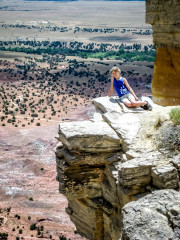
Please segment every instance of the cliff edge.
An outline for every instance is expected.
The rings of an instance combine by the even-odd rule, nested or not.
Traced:
[[[174,240],[180,239],[180,194],[179,190],[180,184],[180,127],[173,124],[169,118],[169,111],[174,107],[164,107],[153,104],[153,111],[147,111],[140,108],[126,108],[123,104],[119,102],[118,97],[100,97],[92,100],[95,109],[95,113],[91,119],[83,121],[65,122],[59,123],[59,131],[56,137],[59,141],[55,149],[57,168],[57,181],[59,181],[59,192],[64,194],[69,202],[66,211],[70,218],[77,228],[77,232],[88,239],[95,240],[117,240],[153,239],[165,239],[164,236],[170,237]],[[151,220],[154,224],[147,224],[147,219]],[[158,223],[164,226],[160,229]]]

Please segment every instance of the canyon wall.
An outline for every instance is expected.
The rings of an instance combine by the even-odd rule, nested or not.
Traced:
[[[146,0],[146,23],[152,24],[153,34],[153,41],[157,51],[156,58],[154,66],[152,85],[153,100],[154,102],[164,106],[173,105],[180,105],[180,1],[178,0]]]
[[[179,127],[174,125],[169,118],[169,112],[172,107],[164,107],[151,103],[153,106],[153,111],[148,111],[141,108],[127,108],[119,101],[118,97],[100,97],[93,100],[93,103],[95,111],[93,117],[85,121],[61,122],[59,125],[59,130],[56,137],[59,141],[55,149],[57,168],[57,180],[59,183],[59,192],[65,195],[68,201],[68,206],[66,212],[76,227],[78,233],[90,240],[117,240],[152,239],[151,233],[154,240],[167,239],[163,236],[171,237],[172,240],[180,239],[180,209],[178,205],[180,201],[179,185],[180,161],[180,148]],[[163,217],[162,227],[159,231],[159,225],[155,223],[160,223]],[[147,224],[146,219],[151,219],[151,223]],[[159,197],[162,199],[162,203],[158,204]],[[165,206],[169,206],[167,210]],[[158,212],[162,212],[163,216]],[[143,97],[144,100],[148,98]]]

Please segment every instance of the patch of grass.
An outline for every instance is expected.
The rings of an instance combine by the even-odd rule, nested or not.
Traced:
[[[176,107],[172,109],[171,110],[169,114],[170,118],[174,123],[175,125],[179,125],[180,123],[180,107]]]
[[[154,128],[157,129],[161,126],[163,121],[162,120],[160,116],[159,116],[154,124]]]
[[[7,51],[22,52],[30,54],[39,54],[37,55],[46,54],[50,54],[54,55],[59,54],[66,56],[78,56],[84,58],[91,58],[91,57],[100,59],[107,58],[119,60],[125,59],[123,60],[127,61],[131,61],[129,62],[138,61],[145,61],[154,62],[155,60],[156,54],[156,50],[143,51],[133,50],[132,51],[121,49],[118,51],[109,50],[103,51],[96,49],[74,49],[68,48],[64,49],[58,45],[57,47],[45,47],[47,48],[41,47],[36,48],[30,47],[24,47],[20,46],[12,47],[0,47],[1,52],[2,51]]]

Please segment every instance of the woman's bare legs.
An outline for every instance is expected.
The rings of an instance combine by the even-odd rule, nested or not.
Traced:
[[[128,100],[127,99],[122,102],[128,107],[137,107],[142,106],[147,104],[148,103],[144,101],[140,101],[130,100],[132,99]]]
[[[147,102],[143,101],[139,101],[131,100],[130,98],[129,102],[130,101],[133,107],[137,107],[142,106],[147,104]]]
[[[124,104],[128,107],[134,107],[130,101],[126,99],[126,100],[123,101]]]

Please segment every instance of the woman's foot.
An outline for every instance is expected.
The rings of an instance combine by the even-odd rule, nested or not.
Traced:
[[[141,107],[146,110],[152,111],[152,106],[148,101],[144,101],[148,104],[141,106]]]

